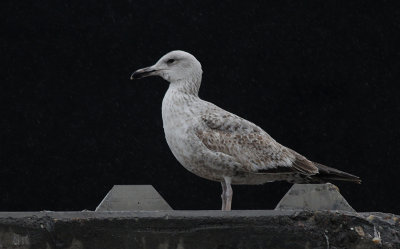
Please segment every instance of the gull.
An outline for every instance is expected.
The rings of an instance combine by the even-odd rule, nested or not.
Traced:
[[[195,175],[214,181],[221,182],[222,188],[222,210],[227,211],[231,210],[233,191],[231,185],[238,184],[246,184],[253,185],[276,181],[287,181],[291,183],[324,183],[330,180],[340,180],[361,183],[360,178],[351,174],[313,162],[293,150],[278,143],[266,132],[258,126],[209,102],[200,99],[198,94],[202,78],[202,68],[200,62],[192,55],[183,51],[178,50],[167,53],[152,66],[140,69],[132,73],[131,79],[138,79],[149,76],[160,76],[170,84],[162,102],[162,114],[163,126],[166,140],[171,151],[180,164]]]

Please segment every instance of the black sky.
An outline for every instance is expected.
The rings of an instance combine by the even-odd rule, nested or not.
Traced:
[[[259,125],[278,141],[313,160],[361,176],[364,184],[337,183],[343,195],[356,210],[399,213],[399,202],[394,198],[400,191],[398,157],[400,153],[399,47],[400,9],[385,1],[342,3],[335,1],[278,1],[270,4],[265,1],[241,2],[219,1],[46,1],[11,1],[2,3],[2,34],[0,40],[2,67],[0,90],[1,129],[0,158],[0,210],[71,210],[94,209],[111,187],[116,184],[153,184],[174,209],[220,209],[220,184],[202,179],[188,172],[175,160],[164,139],[161,116],[161,101],[169,83],[157,78],[150,78],[135,82],[129,81],[130,73],[136,69],[151,65],[169,50],[180,49],[193,53],[202,64],[204,73],[200,96]],[[287,183],[273,183],[260,186],[234,186],[233,209],[272,209],[291,186]]]

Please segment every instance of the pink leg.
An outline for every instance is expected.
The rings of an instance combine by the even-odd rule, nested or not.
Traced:
[[[225,194],[226,196],[226,191],[227,187],[226,186],[225,181],[223,181],[221,182],[222,190],[221,198],[222,200],[222,206],[221,210],[223,210],[224,212],[226,204],[226,199]]]
[[[225,211],[231,211],[231,207],[233,192],[231,185],[231,178],[229,177],[224,177],[225,182],[226,186],[226,190],[225,195],[226,199],[225,200],[226,202],[225,207]]]

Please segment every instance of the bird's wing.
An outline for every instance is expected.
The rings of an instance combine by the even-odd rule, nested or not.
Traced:
[[[196,133],[199,138],[207,148],[213,151],[223,153],[235,158],[244,167],[241,170],[254,173],[288,173],[295,172],[312,175],[318,173],[318,168],[310,161],[296,152],[279,144],[263,130],[256,125],[231,113],[225,111],[218,107],[213,105],[212,111],[203,112],[200,116],[202,125],[201,129],[196,129]]]

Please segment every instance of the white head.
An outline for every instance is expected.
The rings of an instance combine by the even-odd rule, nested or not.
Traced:
[[[186,82],[197,81],[197,80],[201,81],[202,70],[200,62],[192,55],[184,51],[176,50],[168,53],[158,60],[157,63],[152,66],[137,70],[131,75],[131,79],[138,79],[149,76],[159,76],[171,83]]]

